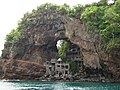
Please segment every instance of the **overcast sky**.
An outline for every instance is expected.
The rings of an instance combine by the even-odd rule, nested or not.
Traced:
[[[26,13],[28,11],[32,11],[32,9],[34,9],[41,4],[43,4],[47,2],[55,3],[56,4],[60,5],[66,3],[70,5],[71,6],[73,6],[77,4],[85,4],[94,2],[98,2],[100,0],[0,0],[0,53],[1,55],[1,51],[3,48],[5,40],[4,41],[6,34],[7,34],[14,28],[16,28],[18,20],[20,20],[20,18],[22,18],[24,13]]]

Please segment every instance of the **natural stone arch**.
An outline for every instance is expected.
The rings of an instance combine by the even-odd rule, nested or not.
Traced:
[[[23,38],[27,41],[24,42],[24,45],[21,47],[17,47],[16,45],[12,45],[15,46],[11,48],[14,48],[13,53],[19,53],[15,50],[17,50],[17,48],[22,49],[24,48],[25,50],[24,55],[20,56],[19,59],[27,60],[32,61],[34,62],[39,61],[39,63],[41,63],[45,61],[49,60],[55,56],[56,54],[56,50],[55,48],[51,49],[51,47],[55,47],[56,43],[57,40],[62,39],[68,39],[70,42],[79,46],[83,55],[84,62],[86,66],[90,66],[95,68],[100,67],[99,58],[98,54],[95,49],[93,41],[93,39],[85,28],[84,24],[78,19],[67,17],[61,15],[56,13],[50,12],[46,12],[46,14],[42,13],[40,13],[39,17],[33,17],[32,16],[31,21],[34,21],[30,23],[33,25],[27,26],[27,27],[25,31],[25,35],[22,39],[15,43],[21,43],[23,42]],[[6,51],[10,51],[8,50],[3,50]],[[4,54],[5,57],[5,52],[3,52]],[[17,59],[17,58],[18,57],[14,58]]]
[[[94,45],[94,43],[95,43],[93,38],[89,32],[85,27],[85,26],[79,19],[71,18],[67,18],[65,17],[64,19],[66,23],[65,22],[65,27],[66,33],[65,31],[66,38],[67,36],[69,40],[73,43],[77,45],[81,48],[81,53],[82,51],[85,66],[96,68],[101,68],[99,60],[99,55],[96,51],[96,49]],[[97,42],[96,45],[97,46],[99,46],[98,44]],[[101,49],[98,47],[98,51],[99,50]]]

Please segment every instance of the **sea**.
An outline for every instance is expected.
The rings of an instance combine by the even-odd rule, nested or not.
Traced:
[[[88,82],[44,82],[28,81],[18,81],[20,80],[16,81],[9,81],[3,80],[1,81],[0,82],[0,90],[120,90],[120,83],[104,83]]]

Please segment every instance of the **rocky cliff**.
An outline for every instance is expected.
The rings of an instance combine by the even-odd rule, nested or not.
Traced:
[[[38,80],[38,78],[40,79],[45,73],[45,67],[43,65],[35,63],[27,62],[29,61],[19,60],[4,60],[6,59],[2,60],[0,63],[3,65],[0,65],[0,77],[1,75],[0,79],[9,79],[18,80],[16,79],[25,80]],[[32,65],[32,69],[31,67]]]
[[[81,51],[81,52],[83,55],[83,59],[85,67],[99,68],[103,68],[103,69],[107,67],[109,73],[109,71],[114,75],[115,73],[117,78],[119,78],[120,77],[119,68],[115,68],[117,67],[112,63],[113,60],[110,56],[110,59],[112,59],[110,63],[109,60],[106,55],[100,56],[104,53],[101,52],[103,51],[99,49],[98,39],[97,34],[95,39],[87,30],[84,24],[78,19],[65,16],[58,13],[47,11],[43,11],[45,12],[38,13],[37,15],[29,17],[30,18],[25,18],[26,21],[30,21],[30,23],[29,25],[25,25],[25,29],[23,35],[22,33],[22,37],[18,39],[15,43],[10,44],[6,44],[2,53],[2,58],[5,59],[17,59],[42,64],[46,61],[48,61],[52,59],[53,58],[58,58],[58,54],[56,45],[58,40],[66,40],[80,47]],[[22,68],[26,68],[20,65],[16,64],[12,64],[10,64],[14,66],[15,65],[15,68],[19,68],[19,67],[16,67],[16,65],[20,66],[21,69]],[[16,71],[17,69],[14,71],[14,69],[13,67],[12,72],[17,72],[13,75],[17,75],[20,74]],[[7,68],[8,67],[10,63],[4,66]],[[104,62],[104,60],[107,60],[107,64],[105,63]],[[23,73],[27,71],[23,71],[23,72],[20,70],[21,73]],[[15,63],[18,62],[22,63],[19,61],[15,61]],[[106,66],[103,64],[105,64],[108,66],[104,67],[102,66]],[[5,72],[9,74],[10,70],[8,73],[7,71]],[[117,63],[118,67],[120,64]],[[101,59],[102,61],[103,63],[101,63]],[[22,62],[23,64],[24,66],[24,62]],[[20,78],[22,77],[17,76]],[[33,68],[32,65],[31,68]],[[119,58],[118,61],[119,63]],[[110,69],[113,68],[115,69]],[[96,48],[97,46],[97,50]]]
[[[58,40],[67,40],[77,45],[81,48],[84,58],[85,64],[96,68],[96,67],[100,67],[98,54],[96,52],[92,39],[85,29],[84,24],[78,19],[66,17],[56,13],[48,12],[50,11],[46,11],[42,13],[39,13],[37,17],[31,17],[31,25],[26,28],[24,35],[25,36],[21,38],[15,43],[14,43],[12,48],[10,49],[7,48],[5,44],[5,49],[4,49],[1,57],[11,59],[9,58],[16,59],[20,59],[27,60],[35,62],[39,62],[41,63],[47,60],[58,57],[57,54],[57,49],[56,44]]]

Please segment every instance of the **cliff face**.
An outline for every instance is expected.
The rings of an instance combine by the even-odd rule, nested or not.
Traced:
[[[96,45],[97,47],[98,45],[97,41],[96,43],[95,43],[92,35],[87,31],[84,25],[80,20],[72,18],[65,18],[66,24],[65,23],[65,28],[66,32],[65,33],[66,37],[68,37],[71,42],[79,46],[83,55],[84,60],[84,64],[87,66],[88,66],[96,68],[100,68],[99,58],[98,54],[94,45],[94,42]],[[99,50],[99,47],[98,48]]]
[[[3,58],[9,58],[16,59],[31,60],[34,62],[43,62],[52,58],[54,58],[58,57],[57,54],[57,49],[56,45],[57,41],[62,39],[64,40],[68,40],[73,43],[77,45],[81,48],[84,58],[84,63],[93,67],[99,67],[99,59],[97,54],[95,51],[94,45],[92,39],[85,29],[84,25],[78,20],[74,18],[69,18],[56,13],[46,12],[42,12],[44,13],[40,13],[37,17],[31,17],[31,21],[32,21],[30,26],[27,26],[26,30],[25,31],[24,37],[22,37],[19,41],[14,44],[13,43],[13,47],[10,51],[6,47],[3,51],[3,55],[2,53]],[[7,55],[6,53],[9,51],[9,53]]]
[[[60,15],[55,13],[51,13],[47,11],[42,13],[41,13],[34,17],[31,17],[31,25],[26,28],[24,35],[19,41],[14,44],[12,49],[10,50],[7,49],[9,48],[5,48],[3,51],[3,55],[2,53],[3,58],[10,58],[17,59],[32,60],[34,62],[40,62],[48,60],[52,58],[57,57],[57,49],[56,44],[59,39],[63,39],[66,38],[65,33],[65,29],[64,25],[63,16]],[[5,53],[8,51],[9,51],[9,53]]]
[[[59,14],[47,11],[43,11],[45,12],[40,13],[36,16],[31,17],[30,19],[31,23],[29,26],[25,26],[26,28],[22,37],[17,42],[12,45],[5,45],[5,47],[2,53],[2,58],[9,59],[18,59],[25,60],[42,64],[46,61],[51,59],[54,58],[58,58],[57,49],[56,45],[58,40],[67,40],[74,44],[78,45],[80,48],[83,55],[84,65],[88,67],[101,68],[100,61],[101,57],[102,58],[98,52],[100,51],[98,42],[96,42],[98,38],[93,37],[85,28],[84,24],[78,19],[67,17],[63,16]],[[118,75],[119,77],[120,73],[117,73],[117,77]],[[114,65],[113,65],[109,67],[114,67]],[[107,58],[109,64],[110,63],[108,59]],[[117,70],[118,70],[118,68],[114,68]],[[26,20],[28,19],[30,18],[26,18]],[[12,48],[9,47],[13,46],[12,47]],[[97,50],[96,48],[97,46]]]

